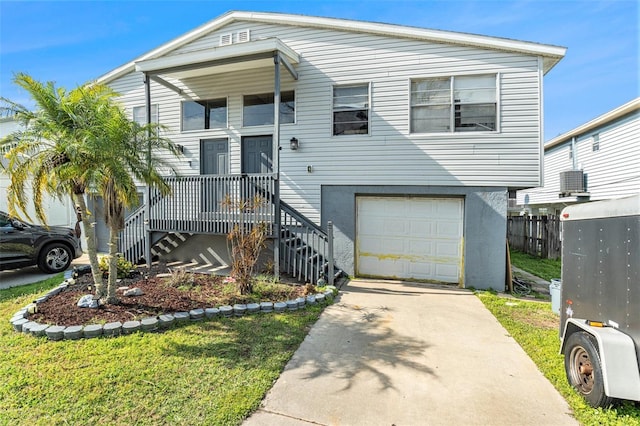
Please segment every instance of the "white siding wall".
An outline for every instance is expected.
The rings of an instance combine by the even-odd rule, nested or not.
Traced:
[[[640,190],[640,111],[636,111],[630,115],[601,128],[588,132],[576,138],[576,160],[578,168],[583,170],[587,178],[587,190],[592,201],[622,197],[637,194]],[[563,171],[572,169],[573,160],[569,158],[570,140],[545,152],[545,160],[544,180],[545,186],[518,192],[518,205],[524,205],[526,200],[531,206],[558,203],[564,201],[558,198],[560,187],[559,173]],[[594,135],[599,135],[600,150],[594,152],[592,148]]]
[[[320,184],[444,185],[524,187],[539,185],[540,89],[538,57],[413,40],[301,27],[236,22],[171,53],[176,54],[218,46],[220,34],[251,29],[251,39],[277,37],[300,54],[299,81],[294,81],[283,68],[282,90],[296,90],[296,124],[282,125],[281,172],[283,176],[282,197],[311,218],[317,219],[320,211]],[[185,146],[192,163],[191,169],[184,159],[181,163],[181,173],[199,174],[199,140],[203,138],[228,137],[230,141],[232,174],[240,171],[240,136],[272,134],[272,127],[242,128],[242,95],[273,91],[273,68],[262,69],[171,82],[187,91],[182,97],[157,84],[152,84],[152,102],[160,105],[160,121],[173,129],[171,136],[174,141]],[[478,73],[498,73],[500,133],[417,135],[409,133],[409,88],[411,78],[473,74]],[[372,99],[370,134],[334,137],[331,132],[332,84],[371,83]],[[180,99],[228,97],[229,129],[180,133]],[[131,74],[110,84],[123,95],[122,100],[129,110],[134,106],[144,104],[144,89],[141,76]],[[288,149],[288,140],[294,136],[300,140],[300,150],[293,152]],[[313,173],[307,173],[307,165],[313,166]]]

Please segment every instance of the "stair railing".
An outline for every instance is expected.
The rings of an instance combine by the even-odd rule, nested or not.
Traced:
[[[333,286],[335,277],[335,266],[333,256],[333,227],[330,221],[326,231],[321,228],[285,202],[281,201],[281,230],[280,255],[280,270],[295,277],[300,281],[316,283],[322,278],[326,278],[327,283]]]
[[[146,225],[145,220],[145,205],[143,204],[130,214],[125,220],[124,227],[119,236],[118,245],[118,252],[122,254],[124,258],[131,262],[136,263],[145,256],[146,234],[145,229]]]

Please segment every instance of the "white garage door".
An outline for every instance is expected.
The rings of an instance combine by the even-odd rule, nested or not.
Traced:
[[[458,198],[384,197],[357,197],[356,274],[363,276],[429,280],[452,283],[458,283],[460,279],[460,269],[462,258],[463,216],[463,200]]]

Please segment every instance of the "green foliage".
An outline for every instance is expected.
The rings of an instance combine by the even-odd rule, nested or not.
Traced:
[[[117,278],[122,279],[130,276],[130,275],[135,269],[135,265],[131,262],[127,260],[120,254],[117,257]],[[108,274],[109,270],[109,262],[110,256],[106,255],[101,257],[99,261],[99,267],[104,275]]]
[[[30,294],[6,299],[0,303],[0,371],[0,425],[104,424],[117,425],[238,425],[256,409],[321,312],[321,306],[311,306],[304,310],[280,314],[254,315],[237,318],[225,318],[190,324],[161,333],[138,333],[127,336],[70,341],[52,342],[16,333],[7,320],[19,308],[26,305],[40,294],[37,284]],[[0,290],[2,298],[7,290]]]
[[[595,409],[589,406],[586,402],[569,384],[565,375],[563,355],[559,354],[559,317],[551,311],[549,303],[531,302],[500,297],[487,292],[482,292],[477,295],[484,304],[520,345],[534,362],[545,376],[556,388],[567,401],[572,409],[577,420],[584,426],[599,425],[605,426],[612,425],[640,426],[640,403],[631,403],[627,402],[619,406],[608,409]]]
[[[549,281],[552,279],[561,277],[561,259],[543,259],[524,253],[516,251],[511,251],[510,253],[511,263],[515,266],[536,276]]]
[[[61,198],[70,194],[79,207],[85,226],[88,252],[96,287],[96,296],[109,303],[115,302],[116,267],[110,275],[106,292],[101,277],[93,228],[86,221],[90,215],[83,197],[88,193],[100,195],[104,202],[104,219],[110,231],[110,256],[116,256],[117,238],[124,225],[124,213],[126,208],[134,207],[138,201],[137,185],[142,182],[166,195],[170,189],[163,176],[164,171],[174,172],[168,153],[179,156],[178,148],[167,138],[161,136],[161,127],[156,124],[141,126],[131,120],[116,99],[119,95],[106,85],[94,83],[80,86],[70,91],[56,87],[53,82],[42,83],[23,73],[18,73],[13,81],[28,93],[36,107],[32,109],[0,97],[0,116],[11,116],[24,127],[4,137],[0,143],[8,148],[6,166],[10,179],[7,195],[9,213],[15,214],[18,209],[27,215],[27,202],[32,201],[38,218],[46,223],[43,204],[44,196],[49,195]]]

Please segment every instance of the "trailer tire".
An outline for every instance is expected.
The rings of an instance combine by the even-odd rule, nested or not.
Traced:
[[[566,343],[565,356],[565,369],[566,375],[571,386],[575,388],[587,401],[593,408],[602,407],[604,408],[612,405],[613,399],[605,394],[603,376],[601,363],[597,345],[593,337],[588,333],[582,331],[571,334]]]

